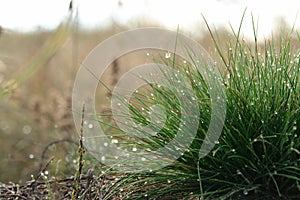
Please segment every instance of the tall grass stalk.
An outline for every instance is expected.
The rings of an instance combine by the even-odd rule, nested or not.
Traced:
[[[73,16],[70,14],[54,31],[50,38],[46,41],[42,48],[39,51],[20,72],[15,74],[12,79],[7,81],[6,83],[0,84],[0,99],[14,91],[16,89],[35,74],[38,70],[45,66],[61,48],[65,43],[70,34],[73,21]]]

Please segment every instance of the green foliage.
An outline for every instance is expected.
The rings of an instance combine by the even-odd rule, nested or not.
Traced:
[[[170,166],[154,171],[132,174],[128,174],[115,184],[110,193],[106,195],[107,200],[111,195],[118,195],[125,199],[190,199],[194,198],[205,199],[277,199],[299,199],[300,187],[300,161],[299,157],[300,141],[300,79],[300,52],[293,53],[291,46],[291,34],[277,41],[265,41],[263,47],[258,44],[255,31],[255,40],[254,46],[248,45],[245,41],[241,40],[238,32],[234,41],[229,41],[226,51],[221,50],[219,44],[215,43],[223,62],[219,66],[219,70],[222,75],[222,81],[226,89],[227,101],[227,115],[221,137],[210,154],[199,160],[198,157],[200,148],[209,125],[211,114],[211,105],[208,88],[201,74],[196,71],[191,63],[184,64],[179,61],[164,59],[164,63],[179,71],[187,80],[191,80],[193,89],[197,96],[200,115],[198,131],[195,139],[186,152]],[[167,119],[165,125],[156,136],[141,140],[137,138],[130,140],[132,144],[138,144],[140,148],[155,150],[165,145],[170,139],[174,138],[179,128],[181,116],[187,110],[181,110],[178,99],[166,88],[151,84],[148,94],[152,93],[151,98],[146,95],[136,95],[130,107],[131,112],[129,117],[144,125],[150,124],[145,111],[149,111],[149,105],[159,104],[165,107]],[[189,126],[183,126],[187,134],[189,134]],[[137,108],[145,107],[144,111]],[[215,36],[211,35],[215,41]]]

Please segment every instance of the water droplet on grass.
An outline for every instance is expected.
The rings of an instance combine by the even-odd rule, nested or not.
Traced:
[[[116,139],[112,139],[111,142],[113,144],[117,144],[118,142],[118,140]]]
[[[167,59],[171,57],[171,53],[169,52],[168,51],[165,55],[166,60]]]
[[[31,126],[27,125],[23,126],[22,130],[24,134],[30,134],[32,130]]]

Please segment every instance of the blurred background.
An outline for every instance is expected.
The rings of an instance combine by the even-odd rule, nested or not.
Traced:
[[[295,31],[294,39],[300,41],[297,32],[300,28],[300,21],[297,17],[300,7],[300,2],[296,0],[181,0],[81,0],[74,1],[65,0],[0,0],[0,168],[0,182],[23,182],[30,179],[31,174],[36,174],[54,155],[54,159],[49,168],[50,176],[65,176],[72,175],[76,166],[77,134],[74,128],[71,106],[71,97],[73,82],[80,64],[90,51],[98,44],[112,35],[130,29],[146,27],[162,27],[176,31],[178,27],[180,31],[195,39],[214,57],[215,51],[203,19],[205,17],[213,31],[217,31],[221,42],[225,43],[232,39],[231,27],[237,32],[245,9],[247,8],[242,28],[242,37],[251,42],[253,38],[253,28],[252,17],[258,34],[258,38],[262,43],[265,39],[278,37],[284,33],[289,33],[293,27]],[[111,65],[111,69],[107,71],[103,79],[108,85],[112,86],[124,71],[138,63],[143,63],[152,61],[147,52],[140,52],[140,54],[127,55]]]

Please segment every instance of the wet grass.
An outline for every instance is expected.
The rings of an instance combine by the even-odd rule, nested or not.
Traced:
[[[254,43],[247,43],[240,36],[240,32],[234,32],[235,39],[228,42],[225,50],[219,45],[216,34],[210,32],[221,61],[214,66],[220,71],[227,98],[226,102],[227,107],[225,124],[220,138],[211,152],[199,160],[199,152],[212,115],[209,88],[201,73],[197,72],[192,63],[184,63],[174,57],[164,58],[159,62],[171,66],[187,80],[190,80],[198,99],[196,103],[200,111],[199,125],[195,139],[186,151],[172,164],[157,170],[140,173],[127,174],[114,184],[103,199],[108,199],[115,194],[124,199],[249,199],[300,199],[300,161],[299,157],[300,141],[299,136],[300,132],[300,79],[300,51],[291,48],[292,33],[283,36],[278,40],[266,40],[263,45],[258,43],[256,33],[254,28]],[[184,129],[185,136],[190,137],[190,125],[180,126],[184,112],[193,115],[193,110],[182,109],[179,99],[166,87],[160,87],[156,84],[149,84],[148,92],[141,94],[136,94],[128,104],[130,108],[130,114],[123,117],[133,119],[137,123],[145,125],[152,123],[149,117],[150,105],[161,104],[165,109],[167,119],[163,128],[158,132],[157,136],[144,139],[132,136],[131,132],[121,131],[125,145],[131,145],[141,149],[147,149],[153,151],[165,146],[167,142],[174,138],[180,128]],[[191,107],[194,102],[187,95],[186,100]],[[158,124],[153,124],[152,129],[157,131]],[[166,80],[171,80],[170,74],[166,74]],[[120,135],[119,128],[115,127],[116,132]],[[148,134],[146,130],[143,134]]]

